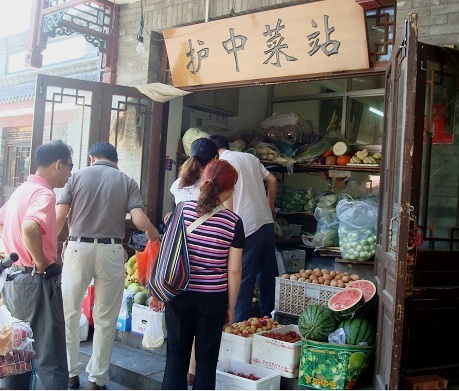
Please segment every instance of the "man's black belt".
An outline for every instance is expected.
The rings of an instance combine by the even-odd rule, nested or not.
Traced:
[[[83,242],[87,243],[104,244],[120,244],[122,243],[122,239],[116,238],[95,238],[77,237],[73,237],[71,236],[67,239],[69,239],[69,241]]]

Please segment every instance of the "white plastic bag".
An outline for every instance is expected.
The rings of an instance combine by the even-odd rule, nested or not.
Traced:
[[[148,349],[152,350],[161,347],[164,342],[164,330],[163,326],[165,322],[165,316],[164,312],[159,312],[151,311],[146,325],[144,336],[142,342],[142,346]]]

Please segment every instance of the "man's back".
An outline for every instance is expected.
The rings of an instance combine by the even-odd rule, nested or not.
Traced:
[[[143,208],[143,203],[139,193],[137,184],[125,174],[118,170],[115,164],[105,160],[97,162],[90,166],[75,172],[62,192],[59,203],[66,203],[72,205],[69,215],[70,236],[87,236],[97,238],[113,237],[122,239],[125,235],[125,214],[134,208]]]
[[[220,159],[226,160],[234,166],[238,173],[238,180],[235,187],[233,198],[233,211],[240,216],[243,222],[246,237],[253,233],[264,224],[273,223],[273,219],[266,194],[263,180],[270,174],[259,161],[256,157],[248,153],[226,150],[221,154]]]

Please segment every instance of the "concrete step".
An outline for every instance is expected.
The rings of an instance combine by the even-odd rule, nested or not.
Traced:
[[[109,374],[111,381],[127,389],[135,390],[144,389],[160,389],[164,372],[166,359],[166,344],[153,351],[145,349],[141,346],[142,336],[126,332],[117,332],[113,349]],[[80,344],[80,362],[82,362],[85,368],[92,354],[92,340],[88,340]],[[108,389],[112,389],[108,383]]]

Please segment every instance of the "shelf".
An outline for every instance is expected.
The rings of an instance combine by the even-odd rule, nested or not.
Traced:
[[[294,244],[296,245],[303,244],[302,241],[301,237],[284,238],[280,237],[275,239],[276,244]]]
[[[335,262],[341,263],[354,264],[359,265],[363,265],[374,266],[374,260],[361,261],[351,260],[349,259],[335,258]]]
[[[380,167],[378,166],[376,167],[372,165],[364,166],[366,165],[354,166],[331,165],[313,164],[305,164],[295,163],[293,172],[322,172],[339,171],[350,172],[348,171],[357,172],[361,172],[380,173]],[[287,171],[286,167],[273,163],[265,161],[261,161],[269,171],[282,173]]]

